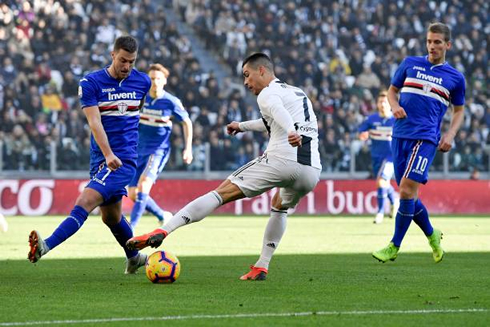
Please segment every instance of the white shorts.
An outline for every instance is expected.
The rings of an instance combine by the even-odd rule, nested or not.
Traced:
[[[283,207],[292,208],[298,203],[301,198],[314,189],[320,178],[321,170],[316,168],[298,163],[294,161],[265,154],[258,158],[249,162],[238,169],[228,177],[231,182],[239,187],[246,197],[250,198],[261,194],[275,187],[280,187],[280,195]]]

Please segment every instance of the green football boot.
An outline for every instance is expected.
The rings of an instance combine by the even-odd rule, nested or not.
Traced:
[[[390,242],[389,245],[379,250],[372,253],[373,257],[381,262],[385,263],[389,260],[393,261],[397,258],[397,254],[399,250],[399,247],[397,247],[392,243],[394,242]]]
[[[433,258],[436,263],[438,263],[442,260],[444,256],[444,252],[440,244],[442,239],[443,234],[440,230],[434,229],[432,235],[428,236],[429,245],[431,246],[433,253]]]

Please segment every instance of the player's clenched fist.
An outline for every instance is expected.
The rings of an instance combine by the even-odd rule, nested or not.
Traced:
[[[295,132],[289,132],[288,135],[288,141],[291,146],[296,147],[301,146],[302,144],[302,136]]]
[[[226,126],[227,128],[227,134],[230,135],[235,135],[241,132],[242,132],[239,127],[239,123],[235,121],[234,121],[230,123]]]

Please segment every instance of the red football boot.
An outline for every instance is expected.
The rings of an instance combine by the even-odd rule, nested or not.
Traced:
[[[251,271],[244,275],[240,277],[240,280],[266,280],[266,276],[268,272],[268,270],[264,268],[256,267],[252,265],[253,266],[250,266]]]
[[[130,250],[140,250],[145,248],[149,246],[153,248],[156,248],[160,246],[168,233],[161,229],[157,229],[152,232],[131,238],[126,242],[126,247]]]

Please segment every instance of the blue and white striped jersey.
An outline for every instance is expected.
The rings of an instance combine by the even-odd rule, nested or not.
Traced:
[[[106,68],[92,72],[88,74],[80,80],[79,87],[79,96],[82,109],[87,107],[98,106],[101,116],[101,120],[111,148],[114,154],[121,160],[136,160],[137,154],[139,114],[139,110],[151,85],[151,82],[147,74],[132,69],[128,77],[122,80],[116,79],[110,75]],[[104,160],[104,157],[92,134],[91,141],[91,162],[96,163]]]
[[[182,121],[189,116],[179,99],[166,91],[161,97],[154,99],[148,94],[140,115],[139,136],[139,144],[138,153],[142,155],[162,153],[171,146],[170,139],[172,128],[171,116],[175,117],[178,121]]]
[[[392,79],[391,84],[401,90],[400,91],[399,105],[404,109],[407,114],[407,118],[403,119],[396,119],[393,133],[393,137],[409,139],[423,140],[427,140],[437,145],[440,138],[440,125],[447,108],[451,104],[458,106],[464,105],[465,99],[465,80],[463,74],[458,71],[446,62],[438,65],[434,65],[429,62],[427,56],[424,57],[407,57],[399,66]]]
[[[366,120],[359,126],[358,131],[361,132],[369,131],[369,137],[371,140],[371,153],[372,157],[374,157],[392,160],[391,145],[393,125],[395,120],[394,116],[387,117],[383,117],[378,113],[374,113],[366,118]]]

